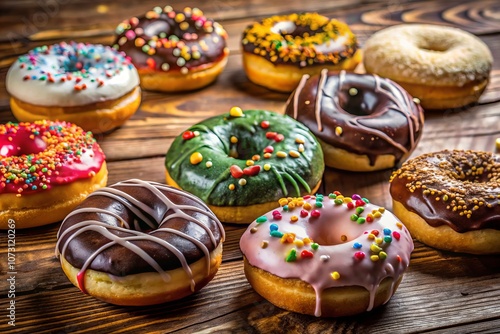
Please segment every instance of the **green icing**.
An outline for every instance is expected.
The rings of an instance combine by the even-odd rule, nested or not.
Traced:
[[[231,117],[228,113],[208,119],[187,129],[200,134],[188,140],[179,135],[172,144],[166,155],[165,164],[172,179],[183,189],[194,194],[210,205],[219,206],[243,206],[275,201],[282,197],[293,196],[300,196],[310,193],[311,189],[320,181],[324,170],[323,151],[312,133],[303,125],[291,117],[264,110],[245,110],[243,117]],[[243,170],[248,167],[245,163],[255,155],[260,155],[260,159],[253,164],[260,167],[260,172],[254,176],[244,175],[239,178],[234,178],[230,171],[232,164]],[[289,155],[291,150],[299,152],[299,145],[296,141],[297,136],[304,141],[304,151],[296,158]],[[281,142],[266,138],[266,132],[275,132],[285,136]],[[200,153],[203,158],[199,164],[192,164],[189,159],[194,152]],[[270,158],[264,158],[264,148],[268,146],[272,146],[274,150]],[[280,150],[288,155],[284,158],[276,157]],[[261,121],[269,121],[268,129],[261,126]],[[238,153],[238,158],[231,157],[229,152]],[[239,184],[239,179],[245,179],[246,185]],[[233,136],[238,139],[237,143],[230,142]],[[266,171],[263,166],[268,163],[271,168]],[[207,168],[206,161],[211,161],[212,166]],[[234,184],[234,189],[230,190],[230,184]]]

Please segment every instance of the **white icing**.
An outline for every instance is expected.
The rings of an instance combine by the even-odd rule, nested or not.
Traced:
[[[139,77],[136,69],[123,54],[107,46],[78,43],[73,42],[57,44],[47,47],[41,47],[33,49],[29,53],[19,57],[9,69],[6,79],[6,89],[13,97],[28,103],[41,106],[58,106],[65,107],[80,106],[119,98],[132,90],[139,85]],[[74,65],[79,61],[83,63],[86,71],[83,75]],[[77,90],[74,86],[83,87],[85,85],[85,89]],[[70,56],[72,65],[65,69],[65,64],[70,64]],[[55,82],[49,81],[50,75]],[[66,76],[70,74],[71,80]]]
[[[271,32],[278,34],[284,34],[284,35],[293,33],[295,31],[296,27],[295,23],[292,21],[280,21],[275,24],[275,25],[270,28]]]
[[[349,40],[349,36],[346,34],[347,35],[338,36],[335,40],[331,39],[330,39],[326,42],[322,44],[314,45],[314,49],[319,53],[327,54],[332,53],[336,53],[345,50],[345,47]]]

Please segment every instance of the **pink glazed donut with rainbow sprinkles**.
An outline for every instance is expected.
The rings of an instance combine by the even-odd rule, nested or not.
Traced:
[[[369,311],[388,302],[398,287],[409,264],[414,245],[409,231],[392,213],[374,204],[357,194],[346,198],[337,191],[326,196],[320,195],[280,199],[281,207],[257,218],[241,236],[240,247],[243,254],[245,275],[252,286],[260,295],[278,307],[294,312],[325,317],[349,316]]]

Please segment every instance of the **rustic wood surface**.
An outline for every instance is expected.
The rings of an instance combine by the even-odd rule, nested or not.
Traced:
[[[54,254],[58,223],[28,231],[16,230],[16,327],[8,326],[7,271],[7,234],[2,230],[0,237],[0,332],[17,333],[195,333],[428,333],[498,333],[500,329],[500,263],[497,256],[475,256],[442,252],[416,242],[409,270],[395,295],[385,307],[358,316],[338,319],[323,319],[291,313],[275,307],[255,293],[244,277],[242,259],[238,244],[241,235],[246,227],[226,224],[227,240],[224,245],[223,264],[213,281],[198,293],[182,300],[151,307],[120,307],[106,304],[83,294],[67,280]],[[139,111],[122,127],[111,133],[97,137],[107,156],[110,184],[133,177],[164,182],[164,156],[173,138],[191,125],[207,117],[229,111],[229,107],[259,108],[282,112],[288,95],[274,92],[255,86],[247,80],[242,67],[239,45],[242,30],[251,22],[264,16],[297,11],[317,11],[327,16],[341,19],[350,25],[362,45],[371,34],[384,27],[404,22],[426,22],[459,27],[477,35],[489,45],[495,59],[490,83],[476,106],[426,114],[425,130],[419,145],[413,155],[448,148],[495,150],[495,139],[500,136],[500,2],[496,0],[464,1],[379,1],[341,0],[335,1],[313,0],[220,0],[214,1],[176,0],[168,3],[177,9],[186,6],[202,8],[206,15],[219,21],[228,30],[230,54],[228,65],[215,84],[198,91],[181,94],[143,93],[143,101]],[[69,40],[109,44],[113,41],[114,28],[121,20],[143,13],[160,3],[152,0],[130,1],[36,0],[2,0],[0,4],[0,122],[14,121],[5,87],[5,74],[12,61],[35,46]],[[391,170],[373,173],[348,173],[328,169],[325,173],[322,192],[327,193],[337,189],[345,193],[361,193],[379,205],[392,208],[387,186]]]

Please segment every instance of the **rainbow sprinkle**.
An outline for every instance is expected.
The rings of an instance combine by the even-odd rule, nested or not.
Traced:
[[[104,161],[104,155],[90,132],[86,132],[78,126],[64,122],[37,121],[32,123],[10,123],[0,125],[0,193],[15,193],[18,197],[22,194],[49,190],[53,185],[69,183],[77,179],[93,177],[99,171]]]

